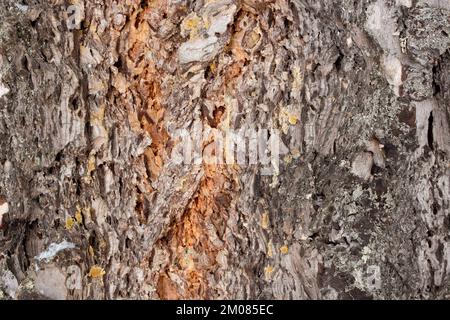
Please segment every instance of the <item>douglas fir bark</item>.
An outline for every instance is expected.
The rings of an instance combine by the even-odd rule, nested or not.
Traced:
[[[275,299],[450,298],[449,202],[450,198],[450,3],[446,0],[141,0],[2,0],[0,4],[0,299],[104,299],[127,298],[150,299]],[[243,161],[210,163],[205,153],[217,158],[223,145],[225,160],[229,143],[244,153]],[[241,140],[229,137],[228,132],[266,132],[268,140],[264,147],[251,133]],[[270,146],[277,139],[279,158],[274,159]],[[256,140],[257,158],[250,152]]]

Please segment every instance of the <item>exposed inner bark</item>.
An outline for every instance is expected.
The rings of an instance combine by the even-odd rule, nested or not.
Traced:
[[[324,0],[215,0],[208,1],[138,0],[77,1],[5,0],[0,3],[0,261],[0,298],[103,299],[128,298],[155,299],[265,299],[448,298],[450,266],[449,225],[450,177],[450,5],[444,1],[424,0],[370,1]],[[226,133],[267,129],[272,140],[279,131],[282,144],[279,162],[265,159],[270,143],[262,147],[258,164],[251,163],[250,140],[235,142]],[[215,133],[225,137],[224,144],[246,149],[245,163],[206,164],[205,154],[219,155]],[[178,163],[187,141],[178,135],[181,130],[196,142],[190,163]]]

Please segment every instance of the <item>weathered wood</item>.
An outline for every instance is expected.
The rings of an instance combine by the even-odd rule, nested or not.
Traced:
[[[198,1],[164,0],[142,1],[134,0],[18,1],[3,0],[0,7],[0,298],[103,299],[128,298],[151,299],[264,299],[449,298],[450,248],[448,236],[450,189],[450,5],[444,0],[351,1],[341,0],[225,0]],[[272,142],[280,131],[282,142],[280,161],[261,165],[225,164],[179,163],[186,142],[176,134],[183,129],[200,142],[196,154],[217,153],[212,136],[201,137],[206,130],[219,135],[241,129],[270,129]]]

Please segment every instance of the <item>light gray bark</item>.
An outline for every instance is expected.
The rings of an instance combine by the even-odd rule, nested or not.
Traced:
[[[152,299],[274,299],[449,298],[450,250],[449,234],[450,168],[450,6],[448,1],[404,0],[215,0],[211,1],[137,0],[78,1],[4,0],[0,3],[0,270],[0,298],[104,299],[127,298]],[[184,143],[174,135],[178,129],[186,129],[194,136],[209,128],[221,132],[254,127],[281,131],[287,151],[271,175],[263,175],[261,165],[177,165],[173,155]],[[79,15],[81,23],[77,26],[74,11]]]

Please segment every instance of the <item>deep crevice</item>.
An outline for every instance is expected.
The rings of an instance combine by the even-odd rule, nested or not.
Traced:
[[[433,135],[433,122],[434,120],[433,116],[433,112],[430,112],[430,114],[428,120],[428,130],[427,134],[428,146],[429,146],[432,151],[433,149],[434,138]]]

